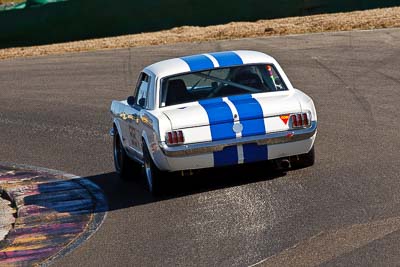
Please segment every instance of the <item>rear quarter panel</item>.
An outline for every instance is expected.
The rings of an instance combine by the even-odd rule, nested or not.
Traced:
[[[300,90],[298,89],[294,89],[295,94],[300,103],[301,107],[303,112],[307,112],[307,111],[311,112],[311,116],[312,121],[317,121],[317,114],[315,106],[313,101],[312,98]]]
[[[164,170],[169,170],[169,164],[160,148],[159,143],[165,141],[165,133],[171,130],[171,125],[169,119],[161,112],[157,111],[153,111],[143,110],[142,119],[142,123],[147,124],[143,122],[143,117],[146,116],[152,121],[143,128],[142,137],[155,164],[159,169]]]

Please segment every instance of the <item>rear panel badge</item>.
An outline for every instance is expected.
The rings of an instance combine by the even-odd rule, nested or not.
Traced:
[[[283,122],[285,125],[286,125],[289,119],[289,114],[285,115],[281,115],[280,118]]]
[[[233,126],[233,131],[236,133],[241,133],[243,129],[243,125],[240,123],[235,123]]]

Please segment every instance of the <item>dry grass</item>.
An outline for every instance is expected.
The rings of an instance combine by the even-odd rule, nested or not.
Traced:
[[[255,22],[234,22],[223,25],[200,27],[185,26],[152,33],[146,33],[127,35],[115,37],[95,39],[57,44],[29,47],[0,49],[0,59],[30,56],[35,56],[97,50],[168,44],[172,44],[182,42],[198,42],[228,39],[232,39],[278,35],[311,33],[333,31],[340,31],[359,30],[400,27],[400,7],[395,7],[345,13],[328,14],[267,20],[262,20]]]
[[[20,3],[26,1],[24,0],[0,0],[0,4],[13,3]]]

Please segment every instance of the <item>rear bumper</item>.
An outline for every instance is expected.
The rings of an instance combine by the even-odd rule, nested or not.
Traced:
[[[214,157],[215,153],[207,153],[189,156],[177,157],[171,157],[165,156],[160,150],[155,159],[155,163],[161,170],[173,172],[174,171],[191,170],[217,167],[242,164],[247,162],[244,158],[238,157],[238,161],[223,165],[220,165],[215,162]],[[258,161],[271,160],[287,157],[304,154],[310,151],[314,144],[316,135],[316,133],[309,138],[302,140],[293,142],[276,144],[272,145],[267,145],[268,154],[267,157],[262,157],[252,162]],[[238,152],[243,145],[236,146]]]
[[[248,144],[255,143],[258,145],[268,145],[287,144],[292,142],[296,142],[309,139],[314,136],[317,130],[317,122],[312,120],[311,126],[307,128],[265,134],[265,135],[246,137],[241,138],[203,143],[182,145],[178,146],[167,146],[164,141],[160,143],[161,150],[164,155],[171,158],[176,157],[194,156],[198,155],[211,153],[221,151],[226,147],[243,145]]]

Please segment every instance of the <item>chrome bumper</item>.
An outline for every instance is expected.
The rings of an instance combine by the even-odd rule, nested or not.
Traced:
[[[176,157],[189,156],[222,151],[225,147],[234,146],[252,143],[256,143],[258,145],[270,145],[293,142],[298,141],[304,140],[312,137],[316,133],[317,129],[317,121],[312,121],[310,128],[305,128],[287,131],[278,132],[262,135],[225,140],[191,144],[175,146],[167,146],[165,142],[161,142],[160,145],[161,149],[166,156],[171,157]]]

